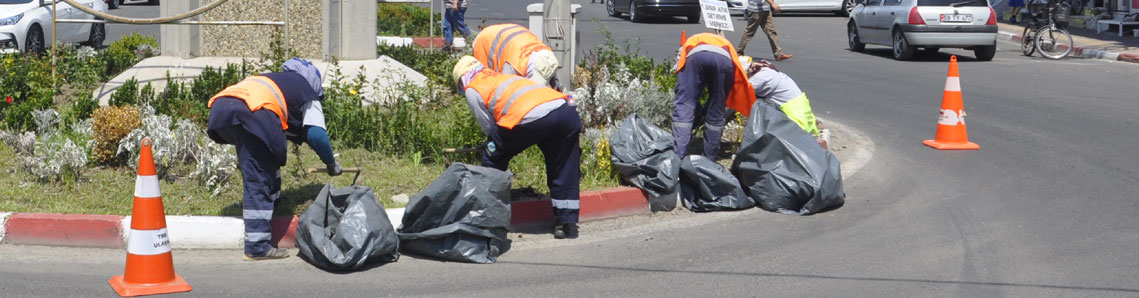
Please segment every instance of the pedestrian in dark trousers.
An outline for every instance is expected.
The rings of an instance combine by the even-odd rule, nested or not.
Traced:
[[[566,95],[541,83],[515,75],[499,73],[484,66],[472,56],[464,56],[455,65],[452,75],[460,93],[466,97],[468,106],[483,132],[489,139],[482,156],[482,166],[507,171],[511,159],[528,148],[535,145],[542,151],[555,221],[553,236],[559,239],[572,239],[578,237],[580,172],[580,154],[579,138],[582,124],[573,101]]]
[[[444,15],[443,30],[445,42],[443,50],[448,52],[452,51],[453,37],[453,31],[457,31],[462,34],[468,43],[471,43],[470,36],[471,32],[465,23],[465,15],[468,5],[468,0],[444,0],[446,9]]]
[[[287,162],[287,142],[307,143],[326,165],[329,176],[339,175],[342,170],[334,155],[328,139],[321,102],[323,95],[320,72],[309,61],[294,58],[282,64],[283,72],[268,73],[250,77],[223,90],[209,99],[208,105],[210,109],[207,132],[208,136],[219,144],[234,144],[243,182],[243,199],[242,204],[245,233],[244,259],[249,261],[285,258],[289,256],[287,249],[271,247],[271,223],[275,202],[280,198],[281,183],[279,170]]]
[[[779,11],[781,7],[773,0],[749,0],[749,4],[746,10],[746,16],[747,22],[744,33],[738,46],[737,55],[744,55],[744,51],[760,25],[767,36],[776,61],[789,59],[793,56],[784,53],[780,45],[773,17],[773,11]],[[771,6],[769,8],[765,8],[761,1],[765,2]]]
[[[687,38],[679,50],[676,70],[677,76],[672,123],[672,128],[675,144],[674,151],[680,158],[688,155],[687,149],[691,140],[693,125],[699,111],[703,110],[704,124],[704,140],[702,154],[713,161],[718,158],[724,126],[727,122],[728,108],[746,115],[750,112],[748,107],[756,100],[754,90],[748,82],[745,70],[739,62],[732,44],[725,38],[719,35],[708,33],[700,33]],[[701,94],[706,91],[708,95],[706,103],[701,107],[700,100]]]

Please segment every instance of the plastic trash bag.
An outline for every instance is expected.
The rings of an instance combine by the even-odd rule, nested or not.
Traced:
[[[508,231],[511,217],[510,206],[510,186],[512,174],[491,168],[454,163],[422,192],[410,199],[398,231],[402,249],[409,253],[446,260],[477,263],[494,263],[499,255],[509,249]]]
[[[319,193],[311,206],[299,217],[296,234],[297,245],[301,256],[317,267],[327,270],[354,270],[375,262],[395,262],[399,256],[398,249],[399,239],[382,205],[377,201],[371,188],[364,186],[355,186],[334,188],[329,183]]]
[[[765,101],[756,101],[752,108],[751,115],[746,126],[740,148],[732,167],[732,173],[736,174],[745,192],[765,210],[787,214],[807,215],[843,206],[845,194],[843,188],[839,161],[832,153],[820,147],[814,137],[803,130],[772,104]]]
[[[622,179],[648,193],[651,211],[670,211],[676,208],[678,192],[678,183],[680,168],[680,159],[674,152],[674,140],[670,132],[654,126],[636,114],[632,114],[623,121],[617,132],[611,135],[609,141],[612,152],[611,157],[614,167],[619,173]]]
[[[755,201],[750,197],[746,195],[737,178],[721,165],[701,155],[690,155],[681,160],[680,183],[683,202],[685,207],[691,211],[700,212],[738,210],[751,208],[756,205]]]

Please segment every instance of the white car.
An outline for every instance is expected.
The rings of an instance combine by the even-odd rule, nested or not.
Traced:
[[[0,0],[0,53],[12,53],[16,52],[35,53],[42,53],[52,40],[52,19],[51,14],[52,0]],[[60,42],[71,43],[82,43],[96,48],[101,46],[106,37],[105,24],[77,23],[57,23],[55,31]],[[56,5],[59,19],[94,19],[94,16],[73,7],[60,0]],[[76,0],[80,3],[101,12],[107,11],[107,5],[101,0]]]
[[[854,51],[862,51],[866,44],[872,44],[892,46],[894,59],[907,60],[911,59],[915,49],[920,47],[928,53],[935,53],[941,48],[963,48],[973,50],[977,60],[984,61],[992,60],[996,52],[996,38],[998,30],[996,13],[985,0],[860,0],[849,19],[847,27],[849,48]]]

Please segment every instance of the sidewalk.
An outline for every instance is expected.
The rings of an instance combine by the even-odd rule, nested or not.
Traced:
[[[1139,63],[1139,37],[1134,37],[1130,35],[1118,36],[1115,31],[1107,31],[1097,34],[1095,30],[1070,26],[1067,30],[1072,36],[1075,46],[1070,57],[1079,57],[1091,59],[1104,59],[1124,62]],[[998,39],[1010,41],[1019,44],[1023,38],[1024,27],[1016,24],[998,23],[999,28]]]

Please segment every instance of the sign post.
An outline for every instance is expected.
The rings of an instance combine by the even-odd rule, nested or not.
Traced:
[[[715,30],[722,35],[722,30],[730,31],[734,31],[733,23],[730,16],[730,12],[726,2],[717,0],[700,0],[702,15],[706,27]]]

